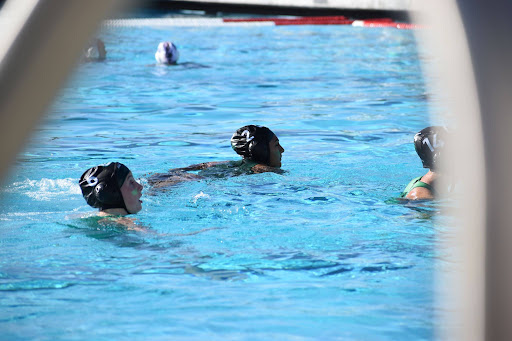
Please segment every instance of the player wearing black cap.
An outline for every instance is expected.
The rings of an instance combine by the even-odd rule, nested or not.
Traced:
[[[238,129],[233,135],[231,139],[231,146],[236,153],[242,156],[244,162],[253,164],[252,169],[256,171],[262,166],[280,168],[282,155],[284,148],[280,145],[279,140],[275,134],[267,127],[252,125],[248,125]],[[255,166],[260,166],[255,168]]]
[[[83,173],[79,181],[79,184],[84,198],[89,205],[100,210],[104,214],[118,215],[122,216],[139,212],[142,208],[142,202],[140,199],[143,186],[136,182],[130,170],[123,164],[115,162],[90,168]]]
[[[401,198],[416,200],[421,199],[433,199],[435,196],[435,180],[438,179],[439,161],[444,148],[444,143],[447,132],[446,128],[439,126],[430,126],[417,133],[414,137],[414,141],[415,149],[422,162],[424,168],[428,168],[429,170],[425,175],[415,178],[409,183],[400,195]]]
[[[277,137],[269,128],[255,125],[248,125],[240,128],[234,133],[231,139],[231,145],[233,150],[243,158],[241,161],[232,161],[210,162],[195,164],[187,167],[171,169],[166,173],[158,173],[151,175],[148,179],[148,183],[155,188],[171,186],[184,181],[195,180],[201,179],[207,177],[214,177],[221,178],[249,173],[280,172],[282,154],[284,150]],[[190,171],[200,171],[198,174],[188,173]]]

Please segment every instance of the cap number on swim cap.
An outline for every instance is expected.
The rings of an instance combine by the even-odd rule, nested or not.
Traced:
[[[98,167],[94,167],[90,169],[89,168],[88,172],[83,175],[83,178],[87,183],[88,184],[83,186],[89,187],[93,187],[97,185],[99,181],[97,177],[92,175],[98,170]]]
[[[86,178],[87,184],[88,182],[87,186],[93,187],[97,185],[98,183],[98,178],[94,176],[90,176]]]
[[[248,130],[244,130],[241,135],[244,136],[245,134],[247,142],[252,141],[250,140],[254,139],[254,136],[250,136],[250,132]]]
[[[427,144],[431,152],[434,152],[434,149],[439,147],[443,147],[444,146],[444,142],[441,140],[438,144],[437,139],[437,134],[434,134],[433,137],[433,142],[434,140],[433,147],[429,140],[429,138],[425,138],[423,141],[423,144]]]
[[[96,171],[97,167],[91,168],[88,173],[84,175],[85,181],[87,181],[87,187],[93,187],[97,185],[98,183],[98,178],[92,175],[95,171]]]

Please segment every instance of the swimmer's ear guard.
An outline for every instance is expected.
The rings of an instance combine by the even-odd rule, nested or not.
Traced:
[[[248,125],[238,129],[233,135],[231,139],[231,145],[234,151],[245,159],[248,159],[252,161],[268,165],[270,154],[269,147],[269,143],[275,135],[271,130],[266,127],[253,125]]]
[[[421,160],[424,168],[428,168],[431,170],[435,170],[439,165],[440,156],[444,148],[444,142],[448,132],[446,128],[441,126],[432,126],[425,128],[419,132],[414,137],[414,141],[415,149]]]
[[[124,182],[130,171],[125,165],[117,162],[113,162],[107,164],[98,166],[91,168],[84,172],[79,181],[79,184],[84,198],[90,206],[97,208],[101,210],[112,208],[126,208],[120,189]]]

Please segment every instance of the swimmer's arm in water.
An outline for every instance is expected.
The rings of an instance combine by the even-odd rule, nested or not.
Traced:
[[[203,179],[203,177],[193,173],[186,173],[190,171],[202,170],[216,165],[229,163],[229,160],[224,162],[211,162],[196,164],[181,168],[177,168],[171,169],[166,173],[158,173],[151,175],[148,179],[148,183],[154,187],[152,188],[159,188],[172,186],[182,182],[187,181],[198,180]]]
[[[416,200],[429,200],[434,199],[434,197],[432,191],[427,188],[423,187],[416,187],[409,192],[405,198],[405,199]]]
[[[170,169],[169,172],[178,171],[190,171],[201,170],[209,168],[213,166],[230,163],[232,161],[220,161],[218,162],[208,162],[196,164],[181,168]]]
[[[272,172],[279,174],[283,174],[284,172],[282,169],[274,167],[272,167],[260,164],[258,164],[254,166],[250,169],[255,173],[259,173]]]
[[[199,180],[203,178],[199,175],[183,172],[185,171],[172,170],[167,173],[157,173],[152,175],[148,178],[148,182],[153,188],[166,187],[170,186],[186,181]]]
[[[189,236],[194,235],[208,231],[213,230],[224,229],[221,227],[212,227],[208,228],[204,228],[200,230],[187,233],[177,234],[166,234],[164,235],[173,236]]]

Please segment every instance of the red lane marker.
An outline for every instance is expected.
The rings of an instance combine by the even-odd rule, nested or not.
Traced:
[[[366,27],[394,27],[400,29],[414,29],[421,28],[421,26],[420,25],[404,23],[399,23],[395,22],[390,19],[373,19],[369,20],[366,20],[356,21],[352,24],[355,26]]]
[[[327,19],[322,20],[306,19],[291,19],[293,20],[285,19],[277,19],[273,21],[277,25],[348,25],[352,24],[353,20],[345,19],[344,20],[336,19],[327,20]]]
[[[396,27],[399,29],[419,29],[423,28],[423,26],[415,24],[412,24],[398,23]]]
[[[247,18],[243,19],[239,18],[235,19],[223,19],[223,22],[229,23],[240,22],[272,22],[276,25],[351,25],[363,27],[394,27],[400,29],[413,29],[420,28],[419,25],[403,23],[398,23],[389,18],[381,18],[361,20],[355,20],[349,19],[344,16],[325,16],[313,17],[309,16],[307,17],[283,18]]]
[[[236,19],[223,19],[223,22],[260,22],[262,21],[273,22],[277,25],[346,25],[350,24],[354,21],[343,16],[324,16],[322,17],[308,17],[286,18],[258,18]]]
[[[228,19],[224,18],[223,21],[226,22],[232,22],[263,21],[287,20],[298,20],[309,19],[321,21],[324,20],[345,20],[349,19],[344,16],[317,16],[319,17],[311,16],[306,16],[306,17],[284,18],[271,18],[273,17],[265,18],[234,18]]]

